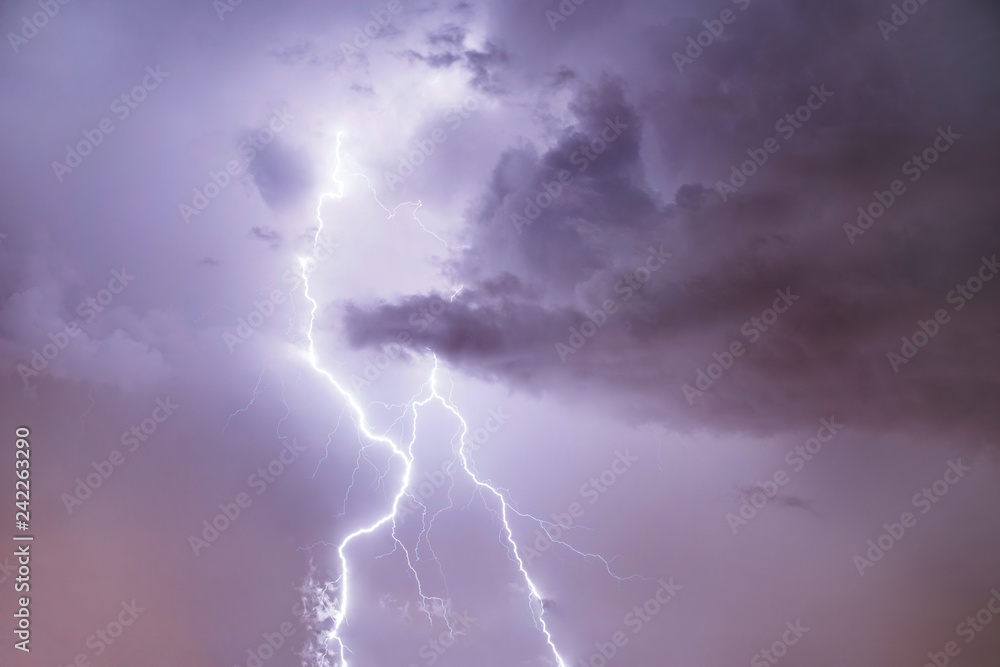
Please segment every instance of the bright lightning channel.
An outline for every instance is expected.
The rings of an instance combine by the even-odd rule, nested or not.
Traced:
[[[341,666],[349,667],[345,655],[348,650],[341,636],[341,630],[347,618],[347,610],[350,605],[350,568],[346,550],[352,541],[360,537],[374,532],[387,523],[395,520],[400,502],[404,496],[409,485],[413,464],[412,448],[415,435],[408,449],[404,450],[392,439],[374,432],[359,401],[328,371],[320,365],[314,335],[315,316],[318,309],[318,302],[312,297],[309,279],[311,266],[309,258],[299,258],[302,273],[304,296],[311,306],[307,334],[308,345],[306,355],[308,361],[315,371],[328,380],[345,401],[361,434],[368,440],[386,445],[392,453],[391,458],[400,458],[404,464],[404,474],[399,490],[393,500],[390,511],[371,524],[347,535],[337,548],[341,566],[341,573],[335,583],[340,595],[333,615],[334,625],[327,638],[337,644]],[[316,209],[318,226],[314,240],[314,249],[318,245],[324,226],[321,207],[327,198],[343,199],[346,184],[340,179],[342,163],[341,151],[343,134],[338,132],[336,147],[336,166],[333,177],[337,190],[321,196]],[[443,605],[443,600],[425,596],[418,577],[418,587],[425,609],[429,608],[428,601]],[[411,571],[416,574],[408,553],[404,548]]]
[[[363,450],[376,444],[384,445],[392,453],[388,461],[398,458],[403,464],[403,472],[399,487],[387,512],[372,523],[349,534],[337,545],[341,571],[334,583],[337,596],[330,614],[334,624],[324,639],[336,644],[341,667],[348,667],[346,654],[351,653],[341,636],[351,602],[351,573],[347,550],[351,543],[392,523],[391,535],[395,544],[392,552],[401,547],[410,571],[414,576],[422,603],[421,607],[433,622],[431,609],[448,620],[449,600],[425,595],[408,548],[396,537],[396,525],[401,501],[407,496],[414,464],[413,448],[417,437],[417,408],[436,400],[457,418],[461,425],[458,453],[463,469],[479,490],[495,498],[500,511],[492,510],[502,520],[504,541],[509,558],[517,567],[529,591],[528,605],[534,619],[559,667],[567,667],[556,646],[544,617],[544,598],[529,574],[518,550],[508,518],[508,512],[536,521],[548,532],[546,521],[515,511],[502,491],[480,477],[466,453],[466,441],[469,431],[467,423],[450,399],[438,392],[437,383],[439,364],[435,355],[433,369],[426,383],[405,407],[403,415],[412,408],[413,430],[409,443],[404,447],[391,438],[374,431],[360,402],[320,362],[314,335],[315,318],[319,305],[313,296],[309,278],[314,268],[312,258],[299,257],[305,299],[310,305],[305,356],[315,372],[326,379],[341,396],[359,431],[371,443],[362,445]],[[333,174],[335,190],[321,195],[316,211],[318,225],[314,240],[314,249],[318,245],[324,226],[322,208],[326,199],[342,199],[345,194],[345,184],[341,177],[344,161],[341,154],[343,133],[338,133],[336,144],[336,167]],[[447,242],[426,228],[415,216],[421,202],[406,202],[391,210],[381,203],[369,179],[358,169],[348,175],[363,178],[379,206],[393,217],[400,207],[409,204],[414,206],[414,218],[422,229],[448,247]],[[564,542],[553,540],[588,558],[598,558],[604,563],[609,573],[620,581],[625,580],[613,573],[609,562],[600,556],[579,551]],[[463,290],[460,286],[452,296],[452,301]],[[431,527],[425,524],[421,535],[425,535]]]

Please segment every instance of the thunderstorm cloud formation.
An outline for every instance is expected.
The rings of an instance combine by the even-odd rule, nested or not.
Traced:
[[[7,531],[34,535],[25,575],[12,545],[0,553],[1,665],[468,666],[742,665],[761,666],[995,665],[1000,655],[1000,411],[1000,152],[1000,13],[986,0],[815,3],[802,0],[532,0],[341,2],[26,0],[0,7],[5,36],[0,239],[0,374],[5,494],[30,471],[30,526]],[[14,458],[21,441],[30,442],[30,467]]]

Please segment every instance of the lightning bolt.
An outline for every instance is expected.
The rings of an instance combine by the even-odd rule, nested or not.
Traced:
[[[466,442],[469,431],[468,424],[453,403],[437,391],[437,376],[439,365],[435,355],[435,365],[429,381],[432,397],[436,399],[459,420],[461,427],[459,454],[464,470],[480,491],[484,491],[495,497],[500,506],[499,515],[501,519],[509,557],[517,566],[530,592],[528,603],[537,627],[543,635],[559,667],[567,667],[556,646],[544,618],[544,598],[530,576],[518,551],[508,519],[509,502],[500,490],[480,478],[470,467],[470,460],[466,452]]]
[[[413,206],[412,218],[424,232],[428,234],[444,245],[446,249],[451,249],[450,244],[425,226],[421,220],[417,217],[417,213],[423,205],[421,201],[411,202],[409,201],[398,204],[394,208],[390,209],[380,201],[376,190],[368,177],[357,165],[350,161],[353,170],[350,174],[363,180],[371,192],[374,200],[388,215],[388,219],[393,219],[400,208],[407,206]]]
[[[261,390],[261,383],[263,382],[266,369],[267,366],[263,367],[254,390],[251,398],[247,405],[237,410],[229,416],[225,425],[222,430],[223,435],[230,425],[232,419],[238,415],[247,412],[253,406],[259,395]],[[268,389],[264,386],[264,390]]]
[[[309,258],[300,258],[299,262],[302,275],[304,297],[310,304],[308,324],[306,359],[315,372],[327,380],[344,401],[345,407],[351,414],[360,434],[370,442],[383,445],[390,451],[390,461],[397,458],[404,463],[404,472],[400,487],[388,512],[369,525],[356,530],[345,537],[337,547],[341,567],[338,579],[334,582],[337,587],[338,598],[332,612],[333,626],[326,639],[337,644],[341,666],[348,667],[345,653],[350,652],[341,636],[341,630],[347,618],[347,610],[350,606],[351,580],[347,549],[354,540],[374,532],[394,519],[398,511],[398,506],[409,484],[413,465],[412,444],[405,450],[391,438],[374,431],[359,401],[328,371],[320,365],[314,333],[315,317],[319,306],[317,301],[313,298],[309,279],[312,267]],[[346,184],[340,179],[343,162],[341,152],[343,134],[338,132],[336,146],[336,166],[333,176],[337,189],[321,196],[317,206],[317,230],[314,239],[314,247],[318,243],[324,227],[322,208],[327,198],[343,199]],[[422,599],[427,602],[432,600],[423,595],[422,587],[418,584]],[[407,560],[411,570],[416,574],[408,555]]]
[[[299,257],[304,299],[309,303],[305,358],[314,371],[328,383],[344,402],[343,412],[350,414],[362,440],[357,463],[345,498],[341,516],[347,512],[347,502],[363,457],[378,470],[368,457],[369,448],[380,447],[386,449],[387,461],[377,480],[380,485],[395,461],[402,465],[399,481],[387,511],[368,524],[346,535],[336,546],[340,567],[339,575],[333,583],[335,599],[331,602],[327,596],[323,613],[334,624],[325,634],[324,641],[335,646],[341,667],[348,667],[347,655],[351,653],[342,635],[352,601],[351,566],[347,551],[355,541],[389,526],[394,547],[377,559],[401,550],[421,600],[420,608],[432,623],[435,616],[443,618],[451,632],[449,599],[426,594],[410,550],[396,534],[401,502],[409,495],[415,458],[414,448],[418,435],[417,425],[419,409],[436,400],[459,421],[457,457],[476,490],[491,511],[502,522],[501,543],[506,549],[509,560],[515,565],[528,590],[528,608],[558,667],[568,667],[557,647],[545,619],[545,598],[529,573],[515,541],[509,518],[510,513],[535,521],[549,534],[550,523],[514,509],[504,492],[479,475],[467,451],[470,427],[450,398],[438,390],[439,363],[435,354],[433,369],[424,385],[403,407],[403,413],[384,435],[375,431],[360,401],[324,367],[317,352],[314,326],[319,304],[314,296],[310,278],[315,265],[309,257]],[[343,133],[338,133],[336,144],[336,166],[333,173],[334,190],[321,196],[316,209],[317,227],[313,246],[318,243],[324,228],[323,206],[327,199],[342,199],[347,189],[342,177],[345,160],[341,153]],[[376,202],[392,218],[401,206],[414,205],[414,218],[422,229],[449,247],[448,243],[426,228],[415,216],[421,202],[407,202],[391,209],[383,205],[368,177],[352,166],[348,175],[362,178],[372,192]],[[430,542],[430,533],[436,517],[453,506],[451,498],[452,485],[448,490],[448,506],[438,511],[427,521],[427,507],[417,501],[422,510],[422,528],[416,547],[424,540],[436,562]],[[411,435],[404,446],[402,434],[397,440],[387,435],[408,414],[412,415]],[[582,552],[564,542],[553,540],[587,559],[601,559],[610,575],[622,581],[633,577],[621,578],[612,571],[610,562],[599,555]],[[330,585],[315,591],[322,598]],[[452,301],[462,292],[460,285],[451,296]],[[332,433],[327,440],[325,460],[328,456]],[[318,542],[307,549],[320,545],[333,546],[325,542]]]
[[[337,549],[341,567],[340,575],[335,583],[339,588],[339,598],[334,617],[334,625],[328,636],[329,641],[336,642],[342,667],[349,667],[345,655],[349,651],[340,634],[350,603],[350,564],[346,552],[351,543],[358,538],[371,534],[393,521],[393,538],[397,546],[404,546],[395,535],[394,520],[399,510],[399,505],[410,483],[413,465],[413,445],[416,439],[416,431],[405,449],[390,437],[374,432],[361,404],[334,376],[320,365],[313,330],[318,303],[312,296],[308,270],[303,270],[304,294],[311,307],[309,321],[307,358],[314,371],[326,379],[343,399],[359,431],[367,440],[384,445],[390,452],[390,460],[398,458],[403,462],[404,470],[399,488],[393,500],[390,510],[371,524],[356,530],[342,540]],[[409,550],[403,547],[406,554],[408,566],[418,582],[418,590],[429,618],[432,618],[429,609],[445,603],[443,599],[426,596],[410,557]]]
[[[96,404],[93,394],[94,388],[92,385],[88,391],[88,398],[91,400],[90,405],[84,413],[80,415],[81,432],[85,431],[86,425],[84,418],[91,413]]]

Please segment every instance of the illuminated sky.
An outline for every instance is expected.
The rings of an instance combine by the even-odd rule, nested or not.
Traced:
[[[0,9],[5,36],[0,226],[0,414],[7,443],[18,425],[32,429],[32,653],[20,654],[5,631],[2,664],[250,665],[263,644],[262,665],[337,665],[342,643],[351,667],[554,665],[641,665],[923,666],[953,642],[957,665],[992,665],[1000,654],[1000,622],[982,622],[1000,604],[997,429],[1000,392],[997,106],[998,14],[986,1],[944,3],[693,1],[279,3],[190,1],[53,3],[13,2]],[[99,638],[131,603],[142,610],[113,642]],[[3,614],[15,610],[5,551],[0,553]],[[0,468],[13,471],[11,446]]]

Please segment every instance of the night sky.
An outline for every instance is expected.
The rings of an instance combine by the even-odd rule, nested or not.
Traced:
[[[563,0],[330,2],[243,0],[11,0],[1,5],[0,110],[0,471],[6,500],[0,556],[1,666],[368,667],[658,666],[669,667],[993,667],[1000,663],[1000,187],[1000,10],[986,0],[904,0]],[[17,471],[30,470],[30,528],[15,528]],[[30,590],[19,589],[15,535],[31,535]],[[30,596],[30,652],[18,649],[16,612]],[[17,464],[19,428],[29,430],[30,467]]]

